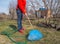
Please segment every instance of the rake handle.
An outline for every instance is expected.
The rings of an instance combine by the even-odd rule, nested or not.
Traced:
[[[33,27],[32,23],[31,23],[30,19],[26,13],[26,16],[31,26]]]

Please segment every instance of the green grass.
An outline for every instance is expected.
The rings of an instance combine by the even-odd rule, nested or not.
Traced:
[[[40,31],[44,34],[44,36],[41,40],[37,41],[33,41],[31,42],[32,41],[27,41],[27,44],[60,44],[60,31],[56,31],[55,29],[51,28],[37,27],[39,26],[33,25],[34,28],[39,30]],[[20,42],[25,42],[27,40],[26,37],[25,37],[32,28],[28,22],[27,20],[25,21],[23,21],[23,26],[24,26],[26,30],[23,32],[26,34],[23,35],[18,32],[15,33],[9,36],[15,41]],[[11,33],[15,30],[11,30],[13,29],[8,26],[11,25],[15,25],[17,28],[17,22],[14,20],[9,20],[11,21],[0,22],[0,33],[4,31],[6,31],[7,33]],[[0,44],[16,44],[14,42],[10,40],[7,36],[3,35],[0,35]],[[36,24],[38,22],[36,21],[32,21],[33,24]],[[17,44],[18,44],[18,43],[17,42]]]

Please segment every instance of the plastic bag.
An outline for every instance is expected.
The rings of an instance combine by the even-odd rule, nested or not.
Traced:
[[[32,30],[30,31],[28,36],[28,40],[34,41],[37,40],[41,40],[39,39],[43,38],[43,34],[39,31],[34,29],[35,30]]]

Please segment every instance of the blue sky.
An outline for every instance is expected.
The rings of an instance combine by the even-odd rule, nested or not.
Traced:
[[[12,0],[0,0],[0,13],[4,13],[3,12],[8,14],[9,10],[8,12],[9,2]],[[39,0],[43,6],[43,3],[41,1],[43,0]],[[14,1],[15,1],[16,0],[14,0]]]
[[[0,13],[1,13],[3,12],[8,13],[8,8],[9,2],[12,0],[0,0]]]

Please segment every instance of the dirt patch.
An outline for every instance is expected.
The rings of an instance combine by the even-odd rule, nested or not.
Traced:
[[[8,38],[8,37],[4,35],[0,35],[0,44],[12,44],[12,43]]]

